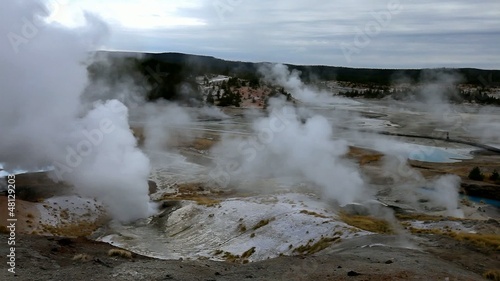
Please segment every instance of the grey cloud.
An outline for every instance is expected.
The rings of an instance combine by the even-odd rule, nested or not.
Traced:
[[[500,63],[492,59],[500,56],[500,51],[497,47],[500,42],[500,1],[483,1],[479,3],[461,0],[457,1],[397,1],[401,6],[399,12],[392,14],[389,23],[383,26],[377,34],[370,36],[370,42],[361,48],[350,60],[346,59],[341,46],[352,45],[366,26],[375,22],[374,13],[384,13],[388,11],[389,0],[385,1],[328,2],[324,1],[228,1],[222,0],[218,3],[237,3],[233,6],[226,6],[220,18],[213,1],[208,1],[200,8],[183,9],[179,11],[180,15],[199,18],[207,25],[163,29],[139,30],[121,29],[116,27],[114,38],[108,48],[160,52],[176,51],[216,56],[227,59],[282,62],[301,64],[323,64],[362,67],[433,67],[437,66],[450,67],[461,67],[500,68]]]

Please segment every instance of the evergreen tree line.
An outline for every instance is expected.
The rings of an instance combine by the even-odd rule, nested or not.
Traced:
[[[134,71],[138,71],[149,84],[147,98],[153,101],[158,99],[175,100],[190,102],[199,102],[203,100],[201,90],[196,82],[196,77],[208,74],[220,74],[247,80],[247,86],[254,88],[259,87],[259,82],[261,75],[258,70],[262,64],[258,63],[227,61],[211,57],[174,53],[152,54],[145,54],[141,57],[131,54],[112,52],[107,52],[110,63],[106,64],[96,62],[88,67],[90,78],[99,79],[106,77],[117,81]],[[425,69],[421,70],[407,69],[360,69],[340,67],[287,65],[290,70],[298,70],[303,81],[307,83],[311,82],[335,80],[368,85],[375,87],[388,87],[391,83],[399,78],[406,78],[410,83],[419,81],[421,77],[432,77],[436,74],[449,73],[456,74],[462,78],[460,83],[475,85],[485,88],[496,87],[500,85],[500,70],[484,70],[467,68],[461,69]],[[363,92],[355,90],[341,94],[351,97],[380,98],[390,95],[394,98],[405,98],[412,95],[411,91],[390,92],[386,89],[373,88]],[[482,92],[476,93],[460,92],[452,97],[456,102],[467,101],[483,104],[499,104],[499,100]],[[222,97],[222,104],[235,104],[239,98],[229,91]],[[238,87],[241,81],[236,78],[228,82],[230,87]],[[114,71],[104,71],[103,68],[110,68]]]
[[[215,87],[207,94],[206,101],[209,104],[221,106],[223,107],[228,106],[233,106],[240,107],[242,102],[241,96],[238,91],[230,89],[233,87],[241,87],[241,83],[238,78],[231,78],[227,81],[222,82],[218,90],[215,93]]]
[[[388,89],[377,89],[371,88],[366,90],[357,90],[353,89],[349,91],[343,91],[339,93],[339,95],[352,98],[380,99],[386,97],[390,97],[397,100],[421,100],[425,99],[424,95],[419,90],[405,89],[398,89],[391,91]],[[495,105],[500,106],[500,99],[489,95],[486,91],[480,89],[477,91],[468,91],[449,88],[445,88],[440,94],[447,100],[453,103],[460,103],[467,102],[485,105]]]

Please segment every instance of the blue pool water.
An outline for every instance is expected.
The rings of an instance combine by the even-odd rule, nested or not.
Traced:
[[[491,199],[488,199],[480,197],[470,196],[464,195],[460,195],[460,198],[465,198],[473,202],[478,203],[483,203],[494,206],[498,208],[500,208],[500,201]]]
[[[408,158],[414,160],[425,162],[444,163],[449,163],[458,162],[463,159],[469,159],[472,157],[467,155],[457,153],[453,151],[442,148],[429,146],[417,145],[412,145],[411,151],[409,151]]]

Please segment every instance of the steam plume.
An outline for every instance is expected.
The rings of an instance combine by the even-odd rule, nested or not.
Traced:
[[[92,15],[86,15],[87,24],[74,30],[47,23],[46,19],[50,12],[41,1],[8,1],[3,4],[0,14],[0,33],[9,35],[0,38],[0,47],[2,99],[0,103],[0,160],[8,172],[17,169],[31,170],[53,168],[52,176],[57,180],[64,180],[74,185],[79,194],[95,197],[105,205],[112,216],[122,222],[146,216],[154,210],[149,202],[147,180],[149,172],[149,160],[136,146],[136,142],[129,128],[127,107],[115,100],[97,103],[89,109],[81,105],[80,97],[87,84],[86,62],[91,51],[106,37],[108,30],[104,22]]]
[[[259,118],[252,123],[253,135],[258,137],[252,139],[236,138],[225,138],[211,151],[214,155],[222,158],[224,163],[234,163],[234,170],[228,170],[228,177],[232,180],[248,180],[257,178],[286,178],[291,179],[292,183],[311,182],[326,199],[333,199],[343,205],[357,200],[364,199],[364,183],[355,165],[342,158],[348,149],[347,142],[342,140],[333,140],[334,130],[328,120],[322,116],[316,115],[309,118],[303,123],[297,111],[280,99],[271,99],[269,109],[269,116]]]

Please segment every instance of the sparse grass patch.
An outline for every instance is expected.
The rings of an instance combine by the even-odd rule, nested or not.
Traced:
[[[337,237],[330,237],[332,238],[324,237],[322,238],[315,243],[311,243],[313,242],[313,240],[309,240],[307,244],[299,246],[292,251],[301,254],[308,255],[316,253],[326,248],[332,244],[334,242],[340,240],[340,237],[336,236]]]
[[[115,257],[120,257],[130,259],[132,258],[132,253],[126,250],[120,249],[110,249],[108,252],[108,256]]]
[[[242,223],[241,222],[238,226],[238,230],[243,233],[244,232],[248,231],[247,230],[247,227]]]
[[[387,221],[382,219],[376,218],[369,216],[351,215],[341,212],[340,215],[340,219],[346,223],[352,226],[368,231],[377,233],[390,234],[395,233],[391,227]]]
[[[196,182],[193,182],[189,183],[185,183],[177,184],[178,192],[181,193],[194,193],[202,191],[206,190],[205,189],[203,186],[203,184]]]
[[[300,212],[301,214],[305,214],[320,218],[328,218],[327,216],[311,211],[305,210],[301,210]]]
[[[380,154],[377,154],[373,155],[366,155],[361,157],[359,161],[360,166],[361,165],[365,165],[374,162],[379,161],[382,157],[384,155]]]
[[[471,233],[455,232],[451,231],[449,232],[445,232],[445,234],[459,241],[463,241],[468,242],[478,247],[483,248],[492,249],[496,251],[500,251],[500,235],[496,234],[481,234]]]
[[[403,221],[415,220],[422,221],[441,221],[446,219],[447,220],[454,220],[455,218],[450,217],[446,217],[430,215],[418,213],[404,213],[406,214],[400,213],[396,213],[395,216],[398,220]]]
[[[240,256],[239,255],[235,255],[229,252],[224,252],[223,257],[226,261],[231,262],[235,262],[239,261]]]
[[[205,193],[209,193],[203,183],[192,182],[190,183],[182,183],[177,185],[178,193],[174,194],[170,193],[167,193],[162,196],[160,200],[186,200],[195,201],[197,204],[202,205],[209,207],[217,206],[220,202],[220,200],[214,199]]]
[[[58,226],[54,226],[47,224],[42,224],[40,225],[43,231],[51,234],[55,236],[73,237],[84,236],[88,236],[99,227],[99,223],[97,222],[79,221],[81,222],[73,223],[62,224]]]
[[[195,201],[197,204],[202,205],[209,207],[214,207],[220,204],[220,200],[214,199],[207,196],[194,194],[176,194],[178,195],[167,194],[160,199],[163,200],[184,200]]]
[[[199,196],[201,197],[196,197],[189,199],[196,202],[197,204],[202,205],[209,207],[213,207],[219,205],[220,201],[221,200],[214,199],[207,197],[203,197]]]
[[[382,157],[383,155],[378,152],[371,150],[366,149],[352,146],[351,147],[350,145],[348,153],[347,151],[347,157],[351,158],[355,158],[359,163],[361,165],[365,165],[370,163],[373,162],[379,161]]]
[[[87,262],[92,260],[93,259],[92,256],[91,256],[87,254],[79,254],[75,255],[72,259],[74,261],[78,261]]]
[[[255,252],[255,247],[252,247],[240,255],[235,255],[229,252],[223,252],[223,256],[222,257],[228,262],[236,263],[240,263],[245,264],[249,262],[248,258]]]
[[[65,209],[61,211],[60,214],[61,219],[65,219],[65,220],[69,219],[69,215],[68,210]]]
[[[409,227],[410,232],[414,234],[425,234],[440,235],[445,233],[441,230],[439,229],[429,228],[431,229],[425,229]]]
[[[471,244],[478,248],[486,250],[500,251],[500,235],[496,234],[488,234],[468,233],[452,231],[449,229],[444,230],[434,228],[430,229],[422,229],[410,227],[409,229],[412,233],[417,234],[425,234],[444,235],[459,241]]]
[[[500,270],[494,269],[496,270],[489,270],[484,273],[483,272],[483,277],[489,280],[498,281],[500,281]]]
[[[273,220],[275,219],[273,218],[269,218],[271,219],[266,219],[260,220],[257,224],[252,227],[252,230],[256,230],[268,224]]]
[[[192,145],[192,147],[198,150],[210,150],[213,146],[213,145],[217,143],[217,140],[204,138],[196,138],[191,145]]]
[[[248,259],[255,251],[255,247],[253,247],[243,253],[241,256],[242,259]]]

